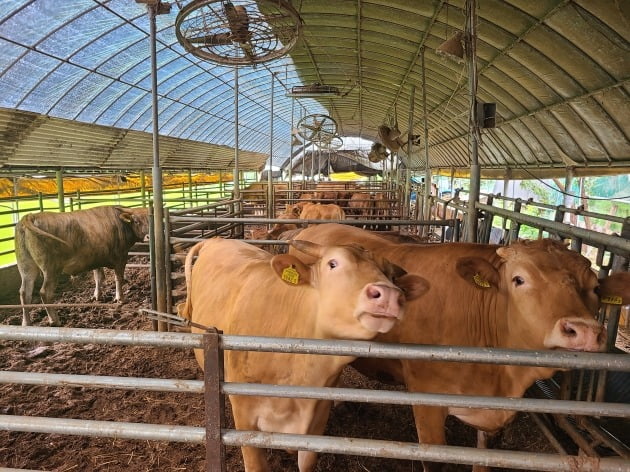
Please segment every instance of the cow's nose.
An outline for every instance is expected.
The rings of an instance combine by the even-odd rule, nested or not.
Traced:
[[[602,325],[593,320],[588,320],[577,318],[562,318],[556,324],[555,330],[559,335],[556,341],[557,347],[574,350],[593,351],[599,351],[603,348],[606,335]]]
[[[379,287],[375,285],[369,285],[367,288],[366,293],[367,291],[367,297],[370,299],[376,299],[380,298],[384,295],[383,294]]]

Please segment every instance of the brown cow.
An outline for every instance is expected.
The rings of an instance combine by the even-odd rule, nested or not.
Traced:
[[[514,243],[508,246],[456,243],[426,245],[393,243],[364,230],[337,224],[324,224],[304,229],[299,235],[300,239],[326,244],[333,240],[337,244],[357,243],[376,254],[398,264],[410,273],[418,274],[431,281],[430,291],[419,301],[408,303],[406,319],[391,331],[376,338],[384,342],[526,349],[565,349],[577,351],[602,351],[606,332],[594,318],[599,305],[597,293],[598,281],[587,259],[556,241],[543,240]],[[360,370],[382,379],[383,374],[406,385],[409,391],[494,396],[520,397],[536,379],[549,378],[556,371],[551,368],[379,359],[363,359],[355,363]],[[419,405],[413,407],[420,443],[445,445],[445,418],[450,414],[481,431],[492,432],[498,430],[513,418],[515,412],[507,411],[425,406]],[[440,470],[437,464],[425,463],[425,470]]]
[[[202,326],[215,326],[226,334],[300,338],[369,340],[378,333],[390,330],[403,315],[403,290],[408,300],[426,292],[427,282],[413,275],[409,275],[382,259],[375,260],[371,254],[357,246],[324,246],[303,242],[294,242],[295,248],[310,255],[314,263],[307,266],[294,256],[286,254],[274,256],[242,241],[215,238],[198,243],[188,253],[185,269],[188,299],[177,307],[179,314]],[[229,382],[239,382],[320,386],[335,386],[342,368],[354,359],[346,356],[326,356],[274,353],[225,351],[225,379]],[[331,401],[302,399],[230,396],[236,429],[299,434],[322,434],[330,411]],[[246,472],[270,470],[262,450],[254,447],[242,447]],[[317,456],[315,452],[299,451],[298,456],[299,472],[312,472]],[[203,352],[196,349],[195,356],[203,369]],[[202,332],[193,326],[192,332]]]
[[[364,218],[369,218],[372,216],[374,204],[374,201],[369,193],[357,193],[352,194],[348,203],[349,210],[353,215]]]
[[[99,299],[104,276],[103,267],[114,268],[116,281],[116,301],[123,301],[122,287],[129,250],[135,243],[144,239],[148,233],[148,213],[146,208],[133,209],[120,206],[103,206],[90,209],[64,213],[45,212],[26,214],[16,225],[15,247],[17,263],[22,282],[19,293],[22,304],[30,304],[35,281],[41,270],[44,280],[40,291],[42,303],[52,303],[59,274],[64,273],[71,275],[90,270],[94,271],[95,286],[94,299]],[[59,319],[55,309],[46,308],[51,325],[59,325]],[[24,307],[22,324],[26,326],[32,324],[28,311]]]
[[[300,214],[300,219],[325,220],[344,220],[346,216],[344,210],[336,204],[326,204],[312,203],[304,205]]]

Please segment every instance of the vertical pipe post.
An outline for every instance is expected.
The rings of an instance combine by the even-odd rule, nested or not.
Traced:
[[[424,142],[425,166],[425,187],[422,202],[422,208],[421,219],[428,220],[430,219],[430,195],[431,183],[429,155],[429,137],[428,124],[427,99],[425,65],[425,49],[423,46],[421,57],[422,81],[423,120]],[[420,231],[420,235],[425,236],[429,230],[429,226],[423,225]]]
[[[294,118],[295,98],[291,98],[291,119],[290,148],[289,165],[288,180],[289,178],[288,187],[289,191],[292,191],[293,187],[293,171],[292,173],[293,165],[294,141],[294,137],[293,133],[294,127]],[[289,203],[293,203],[293,196],[290,192],[290,199]]]
[[[506,199],[508,197],[509,189],[509,184],[511,179],[512,173],[510,168],[506,168],[505,173],[505,175],[503,185],[503,197],[504,197],[503,201],[502,206],[504,209],[507,207],[507,203],[508,203]]]
[[[274,116],[274,95],[275,77],[275,73],[271,73],[271,86],[270,109],[270,145],[268,171],[267,177],[268,177],[268,191],[267,214],[268,218],[273,218],[275,215],[274,209],[273,194],[272,166],[273,162],[273,138]]]
[[[404,200],[404,205],[403,210],[404,218],[409,218],[410,208],[410,182],[411,174],[410,167],[412,158],[411,153],[413,137],[413,127],[415,103],[415,85],[412,85],[410,93],[408,120],[407,161],[405,175]],[[423,47],[422,60],[422,68],[424,71],[424,49]],[[416,205],[419,203],[416,199]]]
[[[65,202],[64,189],[63,174],[63,170],[56,170],[56,181],[58,197],[58,207],[60,212],[65,212]]]
[[[574,177],[574,167],[567,167],[566,170],[564,190],[563,199],[563,206],[569,208],[573,202],[573,198],[570,194],[571,184],[572,186],[572,181]],[[563,222],[569,223],[570,215],[569,213],[566,213]]]
[[[224,378],[224,371],[223,351],[220,346],[220,331],[210,327],[203,337],[204,367],[204,398],[206,418],[206,472],[225,472],[225,449],[221,437],[221,430],[225,425],[224,410],[225,412],[224,396],[221,392],[221,384]]]
[[[477,122],[477,102],[476,98],[477,84],[476,53],[476,0],[466,0],[466,11],[467,11],[465,40],[469,75],[468,80],[470,99],[470,107],[469,120],[471,164],[470,175],[470,189],[468,203],[468,211],[466,215],[467,242],[476,242],[478,221],[477,217],[476,204],[479,200],[480,190],[480,168],[478,158],[478,146],[479,132]]]
[[[152,87],[152,98],[153,164],[152,170],[153,198],[152,204],[153,210],[153,220],[154,228],[152,244],[154,248],[156,275],[156,305],[157,311],[166,312],[166,270],[164,262],[165,245],[164,240],[164,223],[162,173],[159,160],[159,134],[157,84],[156,26],[157,5],[148,5],[150,24],[151,81]],[[158,322],[158,331],[166,331],[168,327],[165,322]]]
[[[142,207],[146,207],[146,177],[144,169],[143,168],[140,172],[140,189],[141,201]]]
[[[193,206],[193,201],[194,197],[193,192],[193,186],[192,171],[189,167],[187,174],[188,182],[188,192],[190,201],[188,206]],[[184,203],[184,208],[187,206],[185,201]]]
[[[235,143],[234,148],[235,153],[234,158],[233,185],[233,199],[240,199],[239,172],[239,72],[238,67],[235,66],[234,71],[234,139]]]

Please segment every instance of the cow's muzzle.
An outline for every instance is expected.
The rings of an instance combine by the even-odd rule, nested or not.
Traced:
[[[556,322],[552,331],[545,340],[545,347],[555,349],[563,349],[577,351],[599,352],[604,350],[605,346],[606,334],[603,325],[593,319],[588,319],[573,317],[566,317],[560,319]]]

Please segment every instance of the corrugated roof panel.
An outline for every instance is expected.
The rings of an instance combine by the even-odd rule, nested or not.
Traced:
[[[84,104],[96,98],[101,91],[111,83],[111,79],[98,75],[91,74],[84,77],[70,90],[60,99],[52,109],[47,112],[57,117],[71,119],[76,119],[83,109]]]
[[[89,72],[76,66],[65,63],[59,63],[57,68],[50,71],[50,75],[45,77],[30,91],[23,101],[20,106],[29,109],[36,109],[49,110],[68,93],[75,86],[77,82],[83,79]]]
[[[48,57],[36,52],[29,51],[20,57],[20,62],[15,64],[2,75],[2,82],[3,96],[6,92],[6,97],[2,99],[2,106],[17,107],[25,98],[26,94],[36,87],[39,82],[48,75],[50,71],[59,66],[61,62],[53,58]],[[43,107],[33,106],[32,111],[41,111]]]

